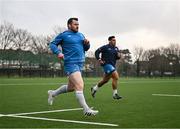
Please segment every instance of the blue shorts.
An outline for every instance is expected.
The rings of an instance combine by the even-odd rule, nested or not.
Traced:
[[[116,70],[115,67],[110,64],[105,64],[103,67],[105,74],[110,74]]]
[[[85,63],[68,63],[64,64],[64,70],[67,76],[68,76],[73,73],[77,71],[80,71],[81,72],[83,68],[83,64]]]

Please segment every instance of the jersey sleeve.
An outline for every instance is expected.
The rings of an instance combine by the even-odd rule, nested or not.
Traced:
[[[106,46],[103,46],[99,48],[95,51],[95,56],[98,61],[100,58],[100,52],[101,54],[104,50],[105,51]]]
[[[83,42],[83,45],[84,51],[88,51],[90,47],[90,44],[84,44]],[[81,34],[83,38],[84,41],[85,37],[81,32]]]
[[[50,46],[49,46],[52,52],[57,55],[60,53],[61,53],[61,51],[58,47],[58,45],[60,45],[61,44],[63,39],[62,38],[62,33],[60,34],[56,37],[55,38],[50,44]]]

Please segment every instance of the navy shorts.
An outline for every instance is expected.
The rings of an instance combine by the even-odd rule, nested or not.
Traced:
[[[110,64],[105,64],[103,67],[105,74],[110,74],[116,70],[115,67]]]

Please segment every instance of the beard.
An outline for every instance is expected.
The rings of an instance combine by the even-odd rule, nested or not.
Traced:
[[[72,31],[76,33],[77,31],[78,33],[78,29],[80,28],[71,28]]]

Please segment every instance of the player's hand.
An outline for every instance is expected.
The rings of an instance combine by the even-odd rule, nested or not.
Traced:
[[[89,40],[85,38],[84,40],[84,44],[89,45],[90,41]]]
[[[104,64],[105,62],[102,60],[100,59],[98,60],[100,64]]]
[[[117,57],[121,58],[119,59],[123,58],[124,55],[122,53],[118,52],[117,55]]]
[[[64,59],[64,54],[60,53],[58,55],[59,60],[60,59]]]

